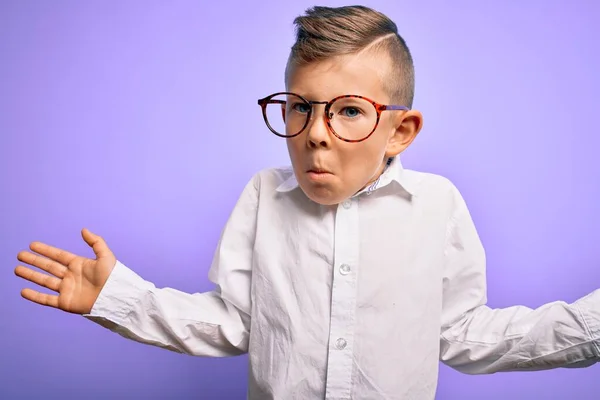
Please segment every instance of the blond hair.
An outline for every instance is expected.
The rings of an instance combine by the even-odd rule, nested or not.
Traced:
[[[312,63],[343,55],[356,54],[366,50],[383,51],[390,57],[391,63],[386,79],[382,82],[385,89],[392,101],[411,108],[414,95],[414,67],[412,57],[404,40],[398,33],[396,24],[384,14],[364,6],[325,7],[316,6],[306,10],[305,15],[299,16],[294,20],[296,31],[296,40],[291,50],[286,69],[286,80],[291,66]]]

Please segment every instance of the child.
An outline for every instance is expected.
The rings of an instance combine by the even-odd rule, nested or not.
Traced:
[[[295,20],[298,34],[285,71],[286,90],[257,101],[270,131],[286,140],[292,165],[289,169],[267,169],[256,174],[244,189],[222,233],[209,274],[216,287],[212,292],[188,294],[167,288],[159,289],[120,263],[102,239],[84,228],[83,239],[95,250],[95,261],[37,242],[30,245],[32,252],[20,252],[18,260],[46,271],[50,276],[19,265],[15,274],[59,293],[57,297],[24,289],[21,295],[31,301],[82,315],[129,339],[192,355],[217,357],[249,353],[249,399],[434,399],[439,360],[460,371],[471,374],[586,366],[596,362],[600,351],[600,295],[598,291],[571,304],[556,301],[534,310],[521,306],[493,310],[486,306],[485,253],[462,196],[452,183],[439,176],[403,169],[397,156],[409,146],[422,127],[422,114],[412,109],[414,78],[412,58],[394,23],[380,13],[364,6],[334,8],[314,7]]]

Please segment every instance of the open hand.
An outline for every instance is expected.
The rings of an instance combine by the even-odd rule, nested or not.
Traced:
[[[20,252],[17,257],[19,261],[38,268],[49,274],[45,274],[31,268],[19,265],[15,270],[15,275],[58,293],[58,295],[45,294],[31,289],[23,289],[21,293],[22,297],[35,303],[60,309],[71,313],[86,314],[90,312],[98,296],[116,264],[116,258],[102,238],[92,233],[86,229],[82,229],[82,236],[85,241],[94,251],[96,259],[92,259],[75,255],[71,253],[40,242],[31,243],[30,248],[32,252],[24,251]]]

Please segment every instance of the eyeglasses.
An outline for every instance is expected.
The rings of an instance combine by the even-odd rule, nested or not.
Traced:
[[[325,120],[330,131],[340,140],[348,142],[361,142],[370,137],[377,128],[383,111],[392,110],[408,110],[408,107],[396,105],[383,105],[363,96],[355,95],[345,95],[339,96],[327,102],[323,101],[309,101],[297,94],[289,92],[279,92],[258,100],[266,125],[277,136],[287,138],[295,137],[304,131],[310,122],[315,104],[324,104]]]

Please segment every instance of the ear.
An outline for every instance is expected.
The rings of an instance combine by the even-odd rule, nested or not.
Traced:
[[[418,110],[410,110],[403,113],[394,119],[393,130],[389,137],[385,153],[386,157],[393,157],[403,152],[414,140],[422,128],[423,122],[423,116]]]

